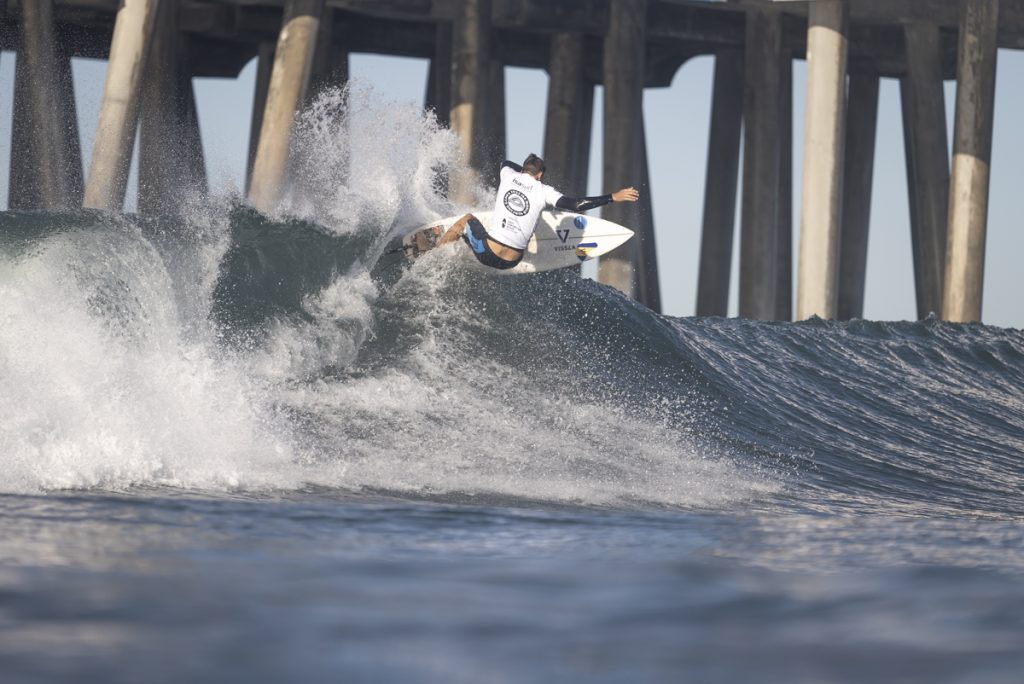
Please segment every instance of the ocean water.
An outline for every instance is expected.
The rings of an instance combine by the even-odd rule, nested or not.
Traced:
[[[565,271],[512,278],[485,273],[451,251],[432,252],[411,267],[384,251],[402,228],[454,213],[439,179],[457,164],[455,140],[417,110],[382,104],[371,91],[325,94],[303,118],[296,150],[299,182],[273,216],[262,216],[231,197],[183,200],[181,217],[147,218],[92,213],[0,215],[0,680],[7,682],[279,682],[1020,682],[1024,667],[1024,332],[938,322],[778,322],[660,317],[601,285]]]

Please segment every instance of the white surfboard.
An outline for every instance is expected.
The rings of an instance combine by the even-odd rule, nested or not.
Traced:
[[[631,230],[613,222],[599,218],[558,210],[545,210],[541,214],[535,231],[528,244],[522,261],[514,268],[506,270],[490,269],[497,273],[521,274],[545,271],[573,266],[605,254],[629,240],[635,234]],[[402,249],[410,259],[414,259],[424,252],[432,248],[441,235],[462,216],[442,219],[412,231],[402,239]],[[473,213],[485,227],[489,228],[492,212]],[[469,250],[463,250],[465,254],[474,260]]]

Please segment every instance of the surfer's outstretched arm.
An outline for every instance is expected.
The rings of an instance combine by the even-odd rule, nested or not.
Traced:
[[[614,202],[636,202],[640,195],[634,187],[627,187],[613,193],[600,196],[577,198],[563,195],[556,203],[557,208],[573,212],[580,213]]]

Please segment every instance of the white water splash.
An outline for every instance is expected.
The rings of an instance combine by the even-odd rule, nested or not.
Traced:
[[[209,320],[212,294],[227,240],[231,199],[217,206],[194,205],[179,230],[196,235],[195,248],[178,254],[158,252],[131,222],[100,218],[97,226],[44,239],[31,256],[0,257],[0,387],[0,411],[7,417],[0,425],[0,492],[69,488],[125,489],[141,485],[200,489],[293,489],[312,484],[355,490],[382,490],[405,495],[484,495],[585,504],[648,502],[670,505],[714,505],[753,495],[767,485],[726,459],[698,452],[685,428],[623,411],[615,401],[586,400],[555,393],[497,360],[484,361],[477,334],[489,326],[492,314],[469,306],[448,286],[464,267],[445,249],[423,258],[396,286],[408,305],[398,326],[415,343],[388,351],[382,367],[345,373],[381,325],[380,289],[359,262],[321,291],[305,296],[300,317],[268,321],[269,333],[257,349],[225,350]],[[455,212],[438,183],[459,163],[454,137],[416,106],[384,102],[367,87],[325,92],[301,118],[296,141],[297,180],[276,213],[318,223],[339,234],[371,233],[373,246],[363,260],[369,264],[397,230]]]
[[[293,184],[279,208],[280,215],[295,216],[322,224],[340,233],[349,233],[370,228],[384,231],[383,239],[391,238],[391,229],[421,225],[441,216],[451,215],[454,211],[443,191],[443,179],[461,163],[456,135],[441,126],[416,103],[387,101],[368,84],[353,81],[343,88],[332,87],[322,91],[298,119],[293,149]]]
[[[30,255],[16,259],[0,258],[0,301],[4,302],[0,333],[0,416],[1,491],[20,492],[67,488],[123,489],[137,484],[197,487],[277,486],[294,456],[287,441],[278,438],[267,423],[257,384],[235,371],[231,363],[219,358],[203,321],[183,321],[178,303],[182,296],[154,250],[139,233],[120,223],[111,227],[101,225],[47,239]]]

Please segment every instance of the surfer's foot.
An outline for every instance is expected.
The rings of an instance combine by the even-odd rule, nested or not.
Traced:
[[[452,225],[446,233],[441,237],[436,246],[442,246],[455,241],[460,238],[467,222],[472,218],[472,214],[466,214]]]

